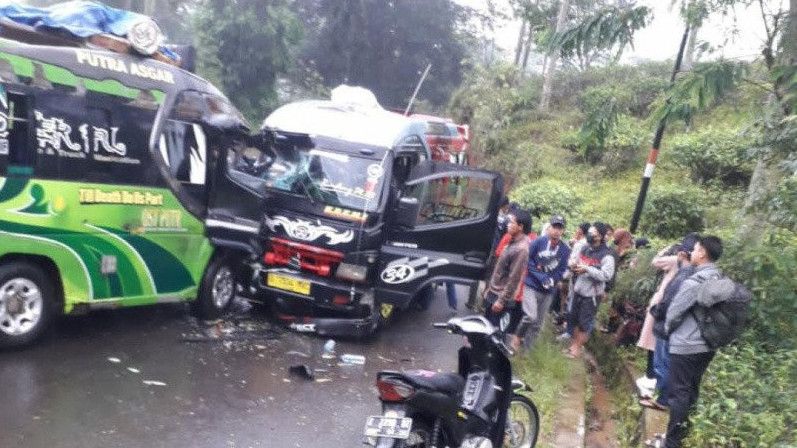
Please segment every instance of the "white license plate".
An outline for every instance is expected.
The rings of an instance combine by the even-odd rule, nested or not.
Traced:
[[[408,439],[412,424],[412,419],[407,417],[398,417],[372,416],[367,418],[364,434],[368,437],[373,437],[378,438],[382,437],[398,439]]]

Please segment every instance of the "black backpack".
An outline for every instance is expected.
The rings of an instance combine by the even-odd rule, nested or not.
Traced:
[[[729,344],[740,336],[747,323],[752,295],[750,291],[742,285],[722,275],[697,279],[701,284],[698,294],[697,302],[692,309],[692,313],[700,330],[701,335],[711,349],[715,350]]]

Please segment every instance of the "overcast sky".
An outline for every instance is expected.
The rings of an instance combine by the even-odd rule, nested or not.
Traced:
[[[737,8],[736,12],[726,17],[716,14],[700,29],[698,41],[706,41],[715,47],[720,47],[728,40],[723,50],[706,57],[711,58],[719,57],[752,59],[758,56],[765,35],[760,12],[757,6],[746,8]],[[651,25],[636,34],[634,41],[634,50],[626,51],[624,58],[627,62],[640,59],[659,60],[675,58],[684,26],[677,7],[671,8],[672,0],[640,0],[637,4],[651,7],[655,13]],[[498,27],[495,38],[499,46],[506,50],[507,57],[511,56],[516,43],[520,22],[512,21],[504,26]],[[481,9],[486,9],[487,0],[455,0],[462,4]],[[774,10],[786,0],[768,0],[768,5]],[[507,0],[493,0],[497,4],[507,5]]]

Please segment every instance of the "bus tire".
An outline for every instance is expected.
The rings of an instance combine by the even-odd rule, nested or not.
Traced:
[[[14,348],[29,345],[42,336],[49,327],[57,312],[57,291],[53,281],[45,270],[34,264],[21,261],[15,261],[4,265],[0,266],[0,348]]]
[[[211,261],[206,269],[200,285],[198,296],[193,305],[194,310],[202,319],[215,319],[222,315],[232,303],[235,296],[236,288],[236,279],[235,270],[232,264],[230,257],[222,256],[217,256]]]

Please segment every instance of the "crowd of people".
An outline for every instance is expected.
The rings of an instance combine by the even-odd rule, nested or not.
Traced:
[[[636,239],[626,229],[616,229],[603,222],[581,223],[574,229],[572,240],[563,241],[568,226],[561,215],[555,214],[543,225],[539,234],[532,230],[532,215],[516,204],[504,199],[499,215],[489,276],[481,293],[471,294],[467,307],[481,313],[504,332],[508,343],[515,351],[532,350],[548,315],[554,322],[553,329],[562,333],[555,339],[566,343],[561,355],[572,359],[579,358],[596,326],[597,311],[614,284],[617,272],[633,266],[638,262],[633,250],[649,243],[644,239]],[[681,242],[660,251],[651,264],[662,272],[657,289],[644,313],[643,323],[639,325],[637,345],[647,351],[647,373],[636,381],[640,396],[640,405],[669,413],[668,431],[645,443],[657,447],[679,447],[686,433],[689,412],[698,398],[700,381],[715,353],[703,339],[692,309],[701,291],[700,284],[721,274],[715,264],[722,254],[722,242],[719,238],[689,233]]]

